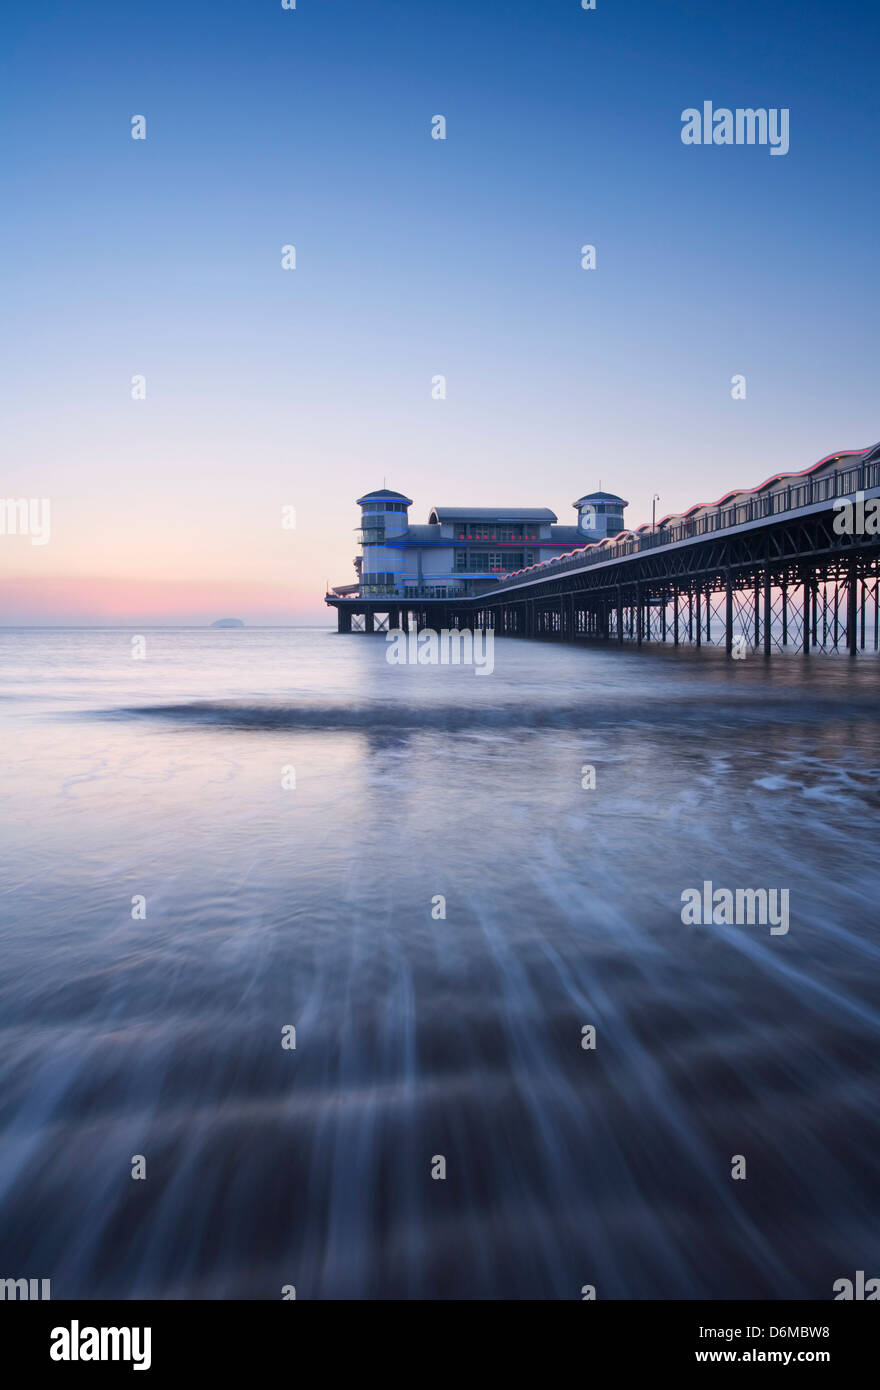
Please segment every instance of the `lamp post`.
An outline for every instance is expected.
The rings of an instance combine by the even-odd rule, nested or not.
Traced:
[[[659,500],[659,494],[654,494],[652,501],[652,538],[656,532],[656,501]]]

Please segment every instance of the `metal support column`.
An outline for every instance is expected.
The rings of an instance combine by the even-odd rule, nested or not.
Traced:
[[[856,563],[853,559],[850,564],[848,579],[847,600],[847,613],[846,626],[848,650],[851,657],[856,657],[858,648],[858,633],[857,629],[858,613],[858,604]]]
[[[803,631],[802,646],[804,654],[809,654],[811,644],[810,640],[811,630],[811,588],[809,576],[804,573],[803,580]]]

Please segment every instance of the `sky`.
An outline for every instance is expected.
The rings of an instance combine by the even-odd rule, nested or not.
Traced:
[[[873,6],[797,0],[654,0],[541,0],[298,0],[292,11],[276,0],[83,0],[76,4],[7,0],[0,23],[0,193],[7,211],[0,234],[5,306],[0,337],[4,499],[51,499],[50,540],[0,534],[0,624],[200,624],[231,615],[254,624],[329,623],[324,585],[352,582],[358,495],[384,484],[413,498],[410,520],[424,523],[432,506],[548,506],[571,525],[574,499],[600,484],[629,500],[628,525],[677,510],[880,439],[877,331],[880,132],[875,86],[880,17]],[[714,107],[788,109],[791,148],[781,157],[760,145],[683,145],[682,112],[710,100]],[[146,140],[132,140],[132,117],[146,118]],[[595,270],[581,267],[583,245],[596,246]],[[282,247],[295,246],[296,269],[282,268]],[[446,140],[431,138],[436,115],[446,118]],[[446,399],[433,399],[432,380],[446,377]],[[145,398],[132,399],[133,377],[144,378]],[[734,398],[733,377],[745,377],[745,398]]]

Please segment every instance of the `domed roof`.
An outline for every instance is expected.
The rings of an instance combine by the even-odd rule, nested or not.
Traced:
[[[590,494],[587,494],[578,499],[572,505],[577,507],[583,504],[594,503],[615,503],[624,507],[628,505],[626,501],[618,496],[604,491],[597,491]]]
[[[357,499],[357,505],[360,505],[367,501],[385,500],[392,501],[400,501],[404,502],[408,505],[412,505],[412,499],[407,498],[404,494],[385,488],[364,494],[361,498]]]

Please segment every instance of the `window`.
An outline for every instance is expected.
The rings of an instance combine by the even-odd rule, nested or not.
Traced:
[[[507,542],[518,541],[526,538],[524,534],[525,528],[520,524],[508,524],[498,525],[473,521],[459,523],[457,529],[457,539],[462,540],[498,542]]]
[[[374,523],[369,526],[363,526],[360,530],[360,539],[362,545],[383,545],[385,541],[385,531],[384,524],[380,525]]]
[[[514,551],[472,550],[458,550],[455,559],[455,568],[457,572],[469,572],[494,573],[507,572],[522,567],[526,563],[532,563],[533,552]]]

